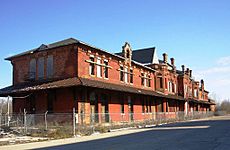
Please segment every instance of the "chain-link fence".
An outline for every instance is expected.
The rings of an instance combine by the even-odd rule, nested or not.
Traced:
[[[73,113],[52,113],[46,112],[39,114],[27,114],[25,110],[23,114],[9,114],[0,115],[0,123],[2,128],[7,127],[24,135],[39,136],[55,138],[61,138],[74,136],[79,135],[89,135],[96,132],[107,132],[118,129],[132,127],[147,127],[167,123],[181,121],[196,119],[205,118],[213,116],[215,114],[212,112],[189,112],[187,115],[183,112],[165,112],[143,113],[94,113],[88,114],[80,113],[82,114],[75,113],[75,110],[73,108]]]

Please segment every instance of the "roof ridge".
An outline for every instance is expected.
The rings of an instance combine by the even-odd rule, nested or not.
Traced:
[[[136,51],[138,51],[150,49],[156,49],[156,47],[147,47],[145,48],[137,49],[133,50],[133,52]]]
[[[49,45],[53,45],[57,43],[59,43],[65,41],[72,40],[77,42],[80,41],[71,37],[70,38],[66,38],[66,39],[55,42],[47,44],[49,47]]]
[[[5,60],[9,60],[16,57],[25,55],[29,53],[33,52],[40,49],[43,50],[47,49],[61,46],[75,43],[76,41],[76,43],[80,41],[74,38],[70,37],[71,38],[66,38],[66,39],[51,43],[47,44],[42,43],[41,45],[37,47],[26,51],[12,56],[5,58]],[[63,43],[66,42],[68,43]],[[46,46],[48,47],[45,47]]]

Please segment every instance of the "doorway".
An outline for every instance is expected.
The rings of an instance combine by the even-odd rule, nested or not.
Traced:
[[[91,92],[90,95],[90,99],[89,97],[90,101],[90,110],[91,114],[90,115],[90,119],[91,123],[98,123],[99,122],[98,111],[98,96],[94,93],[96,92]]]
[[[56,98],[55,94],[56,96],[55,91],[49,91],[47,95],[47,109],[48,113],[53,113],[53,108],[54,102]]]
[[[109,122],[109,107],[108,103],[109,99],[109,96],[105,94],[102,94],[101,97],[101,105],[102,119],[103,122]]]

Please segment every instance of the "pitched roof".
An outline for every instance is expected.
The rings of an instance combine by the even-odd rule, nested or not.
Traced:
[[[6,58],[5,60],[11,60],[13,58],[25,55],[39,51],[41,51],[53,48],[67,45],[77,43],[80,41],[73,38],[69,38],[64,40],[63,40],[53,43],[49,44],[45,45],[47,44],[42,44],[37,48],[32,49],[22,53]]]
[[[155,51],[155,47],[151,48],[149,48],[134,50],[132,53],[132,59],[138,62],[145,64],[152,64],[153,62]]]
[[[13,58],[25,55],[39,51],[48,50],[52,48],[73,44],[80,43],[82,44],[90,47],[101,51],[103,52],[119,58],[121,59],[125,59],[125,58],[119,55],[107,52],[107,51],[96,47],[81,41],[74,38],[69,38],[67,39],[53,43],[47,45],[43,44],[37,48],[21,53],[4,59],[7,60],[11,60]],[[150,67],[143,65],[143,64],[136,61],[132,60],[133,63],[137,65],[141,66],[152,71],[157,71],[155,70]]]
[[[132,60],[136,61],[143,64],[152,64],[154,59],[155,49],[155,47],[150,47],[152,48],[148,48],[133,50],[132,53]],[[121,56],[122,56],[122,53],[114,53]]]

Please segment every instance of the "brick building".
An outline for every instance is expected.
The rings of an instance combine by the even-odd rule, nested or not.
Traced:
[[[137,120],[142,119],[142,113],[163,112],[167,112],[167,117],[173,117],[175,112],[184,111],[185,114],[195,111],[210,111],[214,103],[209,101],[208,97],[208,93],[204,88],[204,81],[198,82],[192,78],[192,71],[182,66],[182,70],[176,70],[174,57],[170,59],[170,64],[168,61],[168,55],[164,52],[162,60],[158,59],[155,48],[149,48],[136,50],[132,50],[130,44],[126,43],[122,48],[122,52],[114,54],[95,47],[72,38],[47,45],[43,44],[39,47],[5,59],[12,62],[13,70],[13,85],[0,90],[0,96],[13,96],[13,113],[19,113],[26,109],[28,113],[42,113],[48,110],[49,113],[53,113],[72,112],[72,107],[76,108],[77,113],[95,115],[96,120],[100,122],[109,120],[118,121],[120,118],[113,114],[119,113],[126,114],[125,120]],[[82,120],[86,123],[91,121],[83,116]],[[101,116],[107,112],[107,116]]]

